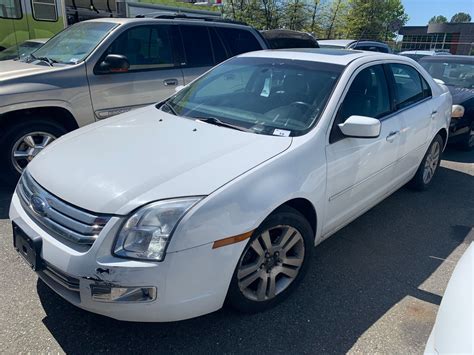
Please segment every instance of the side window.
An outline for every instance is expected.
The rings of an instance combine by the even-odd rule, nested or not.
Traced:
[[[432,94],[431,89],[429,85],[424,78],[423,78],[420,73],[420,77],[422,84],[423,94],[423,98],[427,98],[432,96]]]
[[[34,19],[40,21],[46,21],[55,22],[58,20],[57,13],[57,9],[56,0],[31,0],[32,14]]]
[[[415,69],[410,66],[402,64],[390,64],[394,78],[395,84],[396,104],[398,109],[406,107],[423,99],[424,95],[420,75]]]
[[[22,12],[20,0],[0,0],[0,18],[14,19],[18,19],[22,18]]]
[[[204,26],[192,26],[182,25],[181,30],[186,58],[186,64],[190,67],[202,67],[214,65],[214,61],[211,46],[208,28]]]
[[[210,32],[212,45],[214,54],[215,64],[217,64],[227,59],[228,57],[225,48],[221,39],[217,34],[216,30],[213,27],[209,28]]]
[[[173,52],[169,33],[170,29],[168,25],[162,25],[158,26],[141,26],[130,29],[120,35],[112,44],[109,48],[106,54],[120,54],[126,56],[130,64],[130,71],[139,70],[169,68],[174,67]]]
[[[343,123],[348,118],[353,115],[368,116],[366,117],[380,118],[390,113],[391,110],[390,105],[389,91],[384,71],[382,65],[376,65],[364,69],[359,72],[353,81],[339,109],[334,122],[331,134],[331,142],[337,141],[343,137],[337,124]]]
[[[224,41],[231,52],[231,55],[234,56],[243,53],[262,49],[254,34],[247,30],[243,30],[239,29],[219,27],[220,28],[216,28],[220,36]]]

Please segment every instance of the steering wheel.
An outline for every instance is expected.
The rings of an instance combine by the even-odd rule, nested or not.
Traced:
[[[302,101],[294,101],[296,102],[292,102],[289,106],[302,106],[306,108],[307,109],[314,107],[312,105]]]

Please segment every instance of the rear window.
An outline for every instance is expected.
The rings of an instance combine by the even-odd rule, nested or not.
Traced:
[[[262,48],[254,34],[247,30],[238,29],[232,28],[216,28],[217,32],[224,41],[230,51],[232,56],[252,51],[261,50]]]

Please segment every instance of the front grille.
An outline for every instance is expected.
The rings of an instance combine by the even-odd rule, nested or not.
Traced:
[[[24,209],[33,220],[43,229],[54,237],[61,238],[76,244],[88,246],[92,245],[97,237],[111,217],[107,215],[99,215],[85,211],[63,201],[53,195],[47,191],[36,182],[26,170],[22,175],[17,187],[17,193]]]

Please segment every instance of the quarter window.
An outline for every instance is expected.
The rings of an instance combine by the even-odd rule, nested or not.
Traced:
[[[163,25],[158,26],[145,26],[135,27],[121,34],[112,44],[106,54],[120,54],[125,56],[128,60],[130,64],[130,71],[137,70],[160,69],[174,67],[173,54],[170,36],[170,30],[169,26]]]
[[[347,118],[353,115],[365,116],[379,119],[391,112],[388,86],[382,65],[376,65],[364,69],[356,75],[337,113],[332,129],[330,142],[334,142],[344,137],[340,131],[338,124],[345,122]]]
[[[216,29],[221,37],[224,41],[230,50],[232,56],[252,51],[260,50],[263,49],[255,37],[250,31],[231,28],[220,27]]]
[[[18,19],[22,18],[22,12],[20,0],[0,0],[0,18],[14,19]]]
[[[40,21],[49,21],[53,22],[58,21],[56,0],[31,0],[32,12],[34,19]]]
[[[209,35],[207,27],[201,26],[181,26],[181,30],[186,57],[186,64],[190,67],[202,67],[214,65],[214,62]]]
[[[404,108],[421,100],[425,97],[420,75],[415,69],[410,66],[402,64],[391,64],[390,67],[391,67],[395,82],[395,89],[397,109]]]

